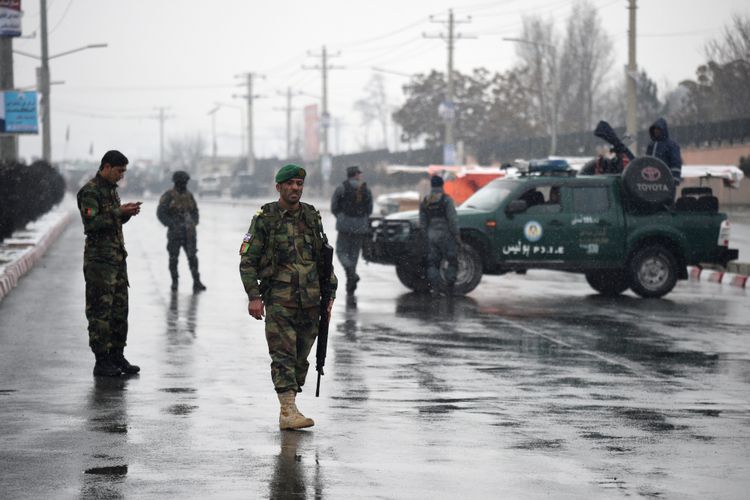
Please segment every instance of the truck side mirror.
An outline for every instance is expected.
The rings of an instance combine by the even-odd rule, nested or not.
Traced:
[[[524,212],[527,210],[527,202],[524,200],[513,200],[508,206],[507,204],[505,211],[507,215],[511,215]]]

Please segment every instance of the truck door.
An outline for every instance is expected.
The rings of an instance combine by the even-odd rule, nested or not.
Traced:
[[[568,246],[566,240],[570,240],[565,233],[570,227],[563,208],[566,202],[565,188],[552,183],[528,188],[513,199],[526,201],[527,207],[525,211],[513,214],[503,213],[498,214],[498,224],[495,232],[495,247],[500,262],[511,265],[516,264],[520,267],[561,267],[567,258]]]
[[[625,236],[625,231],[622,211],[614,198],[614,194],[611,183],[602,185],[576,186],[570,186],[571,199],[569,221],[569,228],[571,241],[569,258],[578,262],[581,268],[592,267],[599,267],[604,264],[622,263],[624,258]]]

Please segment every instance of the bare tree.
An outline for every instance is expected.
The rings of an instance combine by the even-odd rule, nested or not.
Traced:
[[[554,154],[557,146],[557,136],[559,128],[560,95],[559,64],[558,58],[557,39],[554,29],[554,25],[551,19],[545,20],[539,16],[523,17],[523,27],[520,39],[516,39],[517,45],[517,54],[521,60],[524,71],[520,73],[522,85],[530,89],[532,98],[529,104],[532,109],[531,115],[544,125],[551,137],[550,148],[550,154]]]
[[[725,26],[721,38],[710,41],[707,45],[705,51],[708,59],[716,62],[720,64],[725,64],[740,60],[750,61],[750,17],[737,14],[732,16],[731,25]]]
[[[562,129],[569,132],[586,131],[593,129],[595,107],[598,100],[603,93],[602,85],[612,66],[612,41],[603,28],[597,9],[587,0],[580,0],[574,5],[567,22],[566,36],[561,59],[560,82]]]
[[[355,109],[360,112],[364,129],[363,133],[363,137],[365,144],[369,144],[369,129],[372,124],[376,123],[380,126],[382,147],[387,149],[388,128],[391,112],[385,87],[384,77],[378,73],[372,75],[365,88],[366,97],[355,102]]]
[[[186,170],[192,174],[196,174],[199,161],[204,156],[207,145],[207,141],[199,132],[190,134],[186,134],[179,138],[170,138],[168,145],[168,158],[172,165],[172,170],[182,169]]]

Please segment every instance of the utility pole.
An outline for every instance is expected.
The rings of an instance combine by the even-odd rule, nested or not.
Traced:
[[[447,24],[447,36],[442,33],[435,35],[422,34],[424,38],[440,38],[446,40],[447,44],[448,58],[446,80],[446,92],[445,99],[440,106],[440,111],[445,123],[443,157],[443,163],[446,165],[453,165],[456,161],[456,150],[454,134],[455,111],[453,74],[453,55],[456,39],[467,38],[477,38],[472,36],[467,36],[459,34],[455,35],[455,24],[466,23],[471,22],[471,16],[467,17],[467,19],[458,21],[454,19],[453,11],[449,8],[448,21],[436,20],[430,15],[430,21],[436,23]]]
[[[286,106],[284,107],[273,109],[285,111],[286,117],[286,158],[288,159],[292,157],[292,143],[291,120],[292,111],[298,109],[292,106],[292,102],[293,96],[302,94],[299,92],[293,92],[292,88],[288,87],[286,93],[278,92],[278,94],[286,96]]]
[[[217,153],[216,128],[216,112],[220,109],[220,105],[215,105],[215,107],[207,113],[211,116],[212,128],[212,160],[215,165]]]
[[[255,173],[255,162],[253,136],[253,100],[264,96],[253,94],[253,79],[256,77],[264,78],[264,76],[253,72],[249,72],[242,75],[236,75],[239,77],[244,77],[246,80],[245,84],[247,93],[243,95],[233,95],[233,97],[241,97],[247,99],[247,172],[251,174]]]
[[[339,57],[340,53],[333,54],[329,56],[324,44],[320,55],[322,64],[313,66],[302,66],[303,69],[307,69],[320,70],[322,79],[322,96],[321,101],[322,107],[321,120],[322,134],[321,143],[322,147],[321,162],[321,176],[325,186],[330,176],[331,161],[328,144],[328,130],[331,124],[330,115],[328,108],[328,90],[327,92],[328,71],[335,69],[343,69],[343,66],[328,65],[328,57]],[[317,57],[316,54],[309,52],[310,56]]]
[[[42,128],[42,157],[44,161],[52,162],[51,139],[51,112],[50,89],[49,57],[48,44],[47,11],[47,0],[40,0],[41,64],[38,83],[41,96]]]
[[[629,4],[628,8],[629,12],[628,49],[628,64],[626,72],[627,106],[626,129],[626,134],[632,138],[631,150],[637,154],[638,149],[637,140],[638,136],[637,121],[637,95],[636,88],[638,75],[637,71],[636,56],[636,0],[629,0]]]
[[[12,37],[0,37],[0,91],[13,89],[14,85]],[[0,161],[11,161],[16,160],[18,156],[17,143],[17,136],[13,135],[0,135]]]
[[[159,120],[160,142],[160,159],[159,166],[164,169],[164,122],[169,118],[165,113],[166,107],[160,107],[156,108],[159,112],[156,118]]]

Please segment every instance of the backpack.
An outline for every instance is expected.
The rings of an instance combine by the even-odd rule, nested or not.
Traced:
[[[343,214],[352,217],[361,217],[368,216],[369,209],[370,197],[366,183],[362,183],[356,188],[348,181],[343,181],[344,192],[341,205]]]
[[[441,194],[439,198],[435,201],[432,195],[427,196],[423,199],[422,206],[423,210],[425,211],[428,223],[433,219],[440,218],[447,219],[447,203],[445,195]]]

